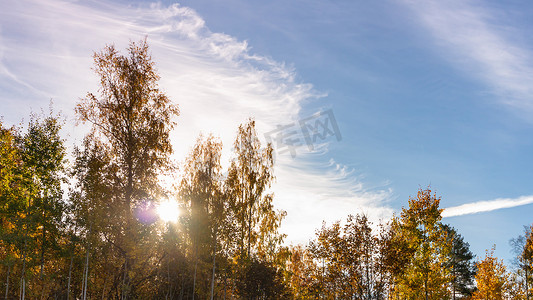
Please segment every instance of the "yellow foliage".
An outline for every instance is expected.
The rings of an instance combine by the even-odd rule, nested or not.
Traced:
[[[511,284],[510,277],[502,260],[497,259],[494,255],[494,248],[489,251],[487,251],[485,259],[477,263],[478,270],[475,278],[478,290],[473,295],[472,299],[496,300],[503,299],[507,299],[511,291]]]

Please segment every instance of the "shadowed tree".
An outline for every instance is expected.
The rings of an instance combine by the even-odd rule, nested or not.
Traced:
[[[75,163],[72,174],[76,181],[75,186],[71,189],[70,196],[71,204],[70,208],[73,214],[72,230],[79,235],[83,253],[82,258],[83,263],[82,278],[82,289],[81,294],[87,296],[87,284],[89,280],[89,269],[96,269],[103,281],[117,281],[119,274],[115,272],[110,272],[119,262],[116,254],[110,248],[115,242],[114,235],[121,231],[120,225],[124,222],[124,214],[116,213],[124,209],[119,198],[120,193],[116,188],[119,184],[115,176],[116,166],[111,163],[111,155],[106,146],[92,136],[87,136],[83,142],[83,147],[74,149]],[[102,294],[106,294],[106,283],[98,286]]]
[[[218,239],[218,235],[225,219],[225,204],[222,195],[222,180],[220,160],[222,147],[221,142],[212,136],[205,138],[200,136],[185,163],[184,174],[180,188],[180,195],[189,211],[188,228],[191,244],[190,256],[194,265],[193,284],[194,294],[198,293],[201,298],[213,297],[216,266],[216,258]],[[198,275],[203,283],[197,287],[197,279]],[[209,273],[208,266],[212,267]]]
[[[305,299],[318,298],[321,292],[320,285],[320,273],[318,264],[313,260],[313,255],[309,249],[310,248],[299,245],[290,248],[290,262],[288,265],[289,285],[293,294],[296,299]]]
[[[226,246],[225,253],[234,260],[232,271],[236,276],[232,276],[240,281],[243,277],[237,276],[244,272],[243,267],[252,265],[252,260],[279,268],[283,267],[279,262],[283,256],[284,250],[281,246],[284,236],[278,232],[282,220],[286,214],[284,211],[275,211],[273,204],[273,195],[267,193],[274,178],[273,173],[273,149],[269,143],[262,149],[255,127],[255,121],[251,119],[249,121],[239,126],[237,137],[234,144],[234,157],[229,168],[227,177],[224,184],[224,194],[228,202],[228,212],[226,225],[227,231],[232,232],[231,238],[225,241]],[[240,283],[240,287],[246,286]]]
[[[146,40],[137,43],[131,42],[127,55],[122,55],[112,46],[108,46],[94,55],[95,71],[100,78],[100,95],[89,93],[75,106],[79,121],[92,124],[92,134],[95,139],[100,141],[109,156],[109,170],[113,170],[112,194],[109,201],[113,201],[115,219],[108,220],[115,227],[107,236],[108,241],[122,257],[123,262],[119,268],[122,275],[122,283],[115,285],[115,291],[123,297],[135,297],[135,289],[151,275],[147,268],[152,262],[148,242],[153,234],[154,226],[136,221],[134,210],[144,206],[151,199],[159,199],[163,191],[159,183],[158,176],[170,167],[169,157],[172,151],[169,135],[175,124],[173,120],[179,113],[178,109],[158,87],[159,76],[156,72]]]
[[[516,272],[518,276],[522,278],[518,284],[523,291],[526,300],[530,300],[533,289],[531,282],[533,277],[533,239],[532,234],[533,230],[533,226],[524,226],[524,234],[510,240],[510,244],[513,252],[515,256],[513,263],[516,268]]]
[[[274,178],[273,173],[273,164],[272,147],[269,143],[266,148],[262,149],[255,128],[255,121],[250,119],[248,122],[239,126],[237,138],[234,144],[234,152],[236,156],[230,166],[226,183],[226,188],[231,204],[231,208],[234,219],[234,227],[237,234],[236,238],[238,247],[237,252],[242,256],[250,257],[251,252],[257,245],[260,234],[259,230],[266,230],[270,233],[277,231],[277,222],[267,222],[268,220],[276,217],[276,215],[271,213],[273,211],[272,202],[272,195],[266,193]],[[273,226],[269,227],[259,227],[263,222]]]
[[[242,271],[238,276],[237,282],[238,292],[241,297],[245,299],[261,300],[265,299],[292,299],[292,298],[283,281],[282,275],[276,267],[269,263],[252,259],[243,266]]]
[[[448,225],[442,225],[448,236],[448,242],[452,245],[448,260],[447,267],[450,268],[451,276],[452,300],[461,299],[470,297],[474,290],[474,279],[475,271],[473,259],[474,255],[469,249],[469,245],[457,231],[452,227]]]
[[[525,284],[526,294],[529,299],[533,293],[533,287],[531,282],[533,277],[533,225],[529,225],[526,235],[527,237],[524,248],[521,255],[524,262],[525,267],[524,268],[527,272],[525,276]]]

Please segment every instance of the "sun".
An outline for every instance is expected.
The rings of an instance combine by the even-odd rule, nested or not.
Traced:
[[[167,200],[162,202],[161,202],[157,208],[157,212],[159,216],[160,219],[165,222],[175,222],[177,221],[180,214],[180,210],[178,205],[176,201]]]

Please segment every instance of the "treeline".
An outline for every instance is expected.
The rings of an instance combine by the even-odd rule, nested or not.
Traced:
[[[322,226],[308,245],[284,246],[284,236],[278,230],[286,213],[275,209],[269,188],[274,179],[272,145],[261,145],[252,119],[239,126],[229,167],[224,171],[221,164],[222,142],[213,136],[200,136],[182,165],[176,167],[170,158],[172,151],[170,138],[179,110],[158,87],[159,79],[145,41],[130,44],[127,55],[121,54],[111,45],[94,55],[95,71],[100,79],[99,94],[88,93],[75,107],[78,121],[92,126],[81,145],[75,148],[72,161],[67,163],[65,142],[60,135],[62,123],[57,115],[33,115],[25,129],[0,125],[0,277],[5,285],[0,296],[6,299],[444,299],[529,299],[532,293],[533,241],[531,228],[512,241],[517,257],[515,266],[509,269],[489,251],[484,259],[476,262],[468,244],[455,229],[441,222],[440,199],[429,188],[420,190],[400,213],[385,224],[372,224],[363,214],[350,215],[346,221]],[[175,221],[164,222],[156,212],[161,201],[177,201],[181,212]],[[180,181],[171,187],[161,184],[165,176],[179,174]]]
[[[531,270],[533,266],[533,243],[531,227],[526,228],[525,235],[512,240],[517,256],[516,265],[509,271],[500,259],[494,258],[493,249],[488,251],[485,257],[477,261],[469,249],[469,245],[455,229],[441,222],[440,198],[428,188],[419,190],[416,197],[410,197],[408,208],[403,208],[400,214],[392,218],[389,222],[375,226],[363,215],[349,216],[345,222],[322,227],[307,247],[298,246],[291,249],[291,257],[289,267],[291,292],[295,299],[487,299],[529,299],[533,291],[531,283]]]

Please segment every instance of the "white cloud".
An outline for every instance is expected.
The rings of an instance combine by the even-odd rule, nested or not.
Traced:
[[[501,198],[493,200],[487,201],[482,201],[460,205],[459,206],[451,207],[445,209],[442,214],[443,217],[451,217],[458,216],[467,215],[491,211],[506,208],[510,208],[524,205],[533,204],[533,196],[522,196],[518,198]]]
[[[160,87],[180,106],[181,113],[176,130],[172,136],[177,158],[184,158],[200,132],[211,132],[221,137],[225,147],[223,158],[227,162],[238,124],[254,116],[260,134],[298,119],[301,106],[310,99],[322,97],[310,84],[299,82],[295,79],[295,71],[281,63],[259,54],[252,53],[246,41],[240,41],[229,35],[210,31],[205,22],[194,10],[176,4],[168,7],[157,4],[138,7],[102,2],[83,3],[57,0],[49,1],[0,1],[4,8],[0,14],[1,81],[0,86],[1,115],[14,124],[29,114],[28,106],[35,110],[48,105],[49,98],[53,98],[57,109],[61,109],[72,121],[74,104],[88,92],[97,92],[97,79],[91,70],[93,50],[99,51],[105,44],[114,43],[118,49],[124,49],[130,41],[136,41],[147,36],[158,69],[161,75]],[[390,215],[390,209],[384,206],[391,192],[387,190],[369,190],[351,171],[332,161],[324,153],[302,154],[295,159],[279,156],[276,166],[277,182],[274,187],[278,207],[289,211],[283,230],[291,235],[290,241],[306,241],[320,225],[323,219],[330,221],[343,218],[350,213],[364,212],[376,218]],[[83,130],[71,128],[69,132],[71,143],[81,139]]]
[[[321,227],[323,220],[330,224],[334,221],[343,220],[350,214],[364,213],[375,223],[388,220],[392,216],[393,210],[387,205],[392,195],[392,190],[381,187],[372,189],[363,184],[363,178],[357,175],[354,169],[337,163],[332,159],[321,164],[314,162],[309,162],[306,157],[297,156],[293,161],[289,156],[277,161],[279,167],[276,173],[277,179],[277,185],[275,189],[275,203],[285,209],[288,213],[285,223],[284,232],[288,234],[290,241],[298,243],[306,243],[314,234],[315,230]],[[320,155],[316,153],[303,154],[303,156]]]
[[[503,22],[509,22],[509,18],[502,18],[503,11],[492,11],[488,8],[480,6],[484,2],[464,1],[407,1],[402,1],[413,10],[423,24],[432,34],[436,42],[441,48],[443,54],[453,61],[456,66],[468,73],[468,75],[482,80],[490,86],[491,92],[497,93],[502,102],[519,109],[526,109],[529,113],[533,108],[533,87],[531,83],[533,79],[533,57],[531,52],[525,47],[516,42],[516,38],[520,33],[517,29]]]

